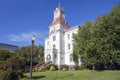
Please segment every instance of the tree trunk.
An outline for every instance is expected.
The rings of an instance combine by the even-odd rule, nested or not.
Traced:
[[[95,67],[96,66],[92,65],[92,69],[94,72],[95,68]]]

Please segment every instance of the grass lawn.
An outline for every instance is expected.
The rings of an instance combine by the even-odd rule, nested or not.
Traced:
[[[117,71],[111,71],[113,70],[109,71],[111,70],[106,71],[108,70],[104,71],[93,72],[91,71],[84,70],[82,71],[53,71],[39,72],[33,72],[33,77],[37,80],[120,80],[120,71],[119,70]],[[24,74],[27,76],[29,76],[29,73],[26,73],[28,74]]]

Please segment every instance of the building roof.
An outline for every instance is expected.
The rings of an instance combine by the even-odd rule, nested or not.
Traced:
[[[76,25],[78,26],[72,27],[70,28],[65,30],[65,32],[70,31],[72,30],[80,27],[80,25]]]
[[[59,17],[54,20],[53,21],[50,25],[49,27],[51,27],[57,24],[58,23],[62,24],[65,28],[66,29],[70,28],[69,24],[66,22],[64,18],[60,17]],[[59,5],[55,10],[54,12],[56,12],[60,10],[60,13],[61,11],[63,15],[64,13],[64,12],[63,8]]]
[[[1,43],[0,44],[0,45],[4,45],[9,46],[17,47],[19,46],[9,44]]]
[[[13,51],[17,49],[19,47],[17,46],[9,44],[1,43],[0,44],[0,49],[6,49],[10,51]]]
[[[60,17],[56,18],[50,25],[50,27],[57,24],[57,23],[61,23],[64,27],[65,26],[66,29],[70,28],[69,24],[62,18]]]

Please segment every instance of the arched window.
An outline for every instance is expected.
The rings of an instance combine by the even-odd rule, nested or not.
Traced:
[[[47,62],[50,61],[51,61],[51,55],[49,53],[46,57]]]
[[[73,61],[73,56],[74,55],[70,54],[70,61]]]

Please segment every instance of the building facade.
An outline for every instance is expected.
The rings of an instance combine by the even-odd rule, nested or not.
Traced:
[[[13,51],[17,49],[19,47],[17,46],[8,44],[0,43],[0,49],[6,49],[10,51]]]
[[[63,9],[64,8],[62,8],[59,6],[55,9],[54,14],[54,18],[52,22],[49,26],[49,30],[48,37],[45,38],[45,45],[44,58],[46,63],[50,61],[52,61],[53,64],[58,66],[59,68],[61,64],[62,65],[65,65],[63,64],[70,66],[72,66],[76,64],[73,61],[73,55],[72,57],[73,51],[73,34],[76,34],[79,28],[79,26],[77,26],[70,28],[69,24],[66,22],[65,17],[65,13]]]

